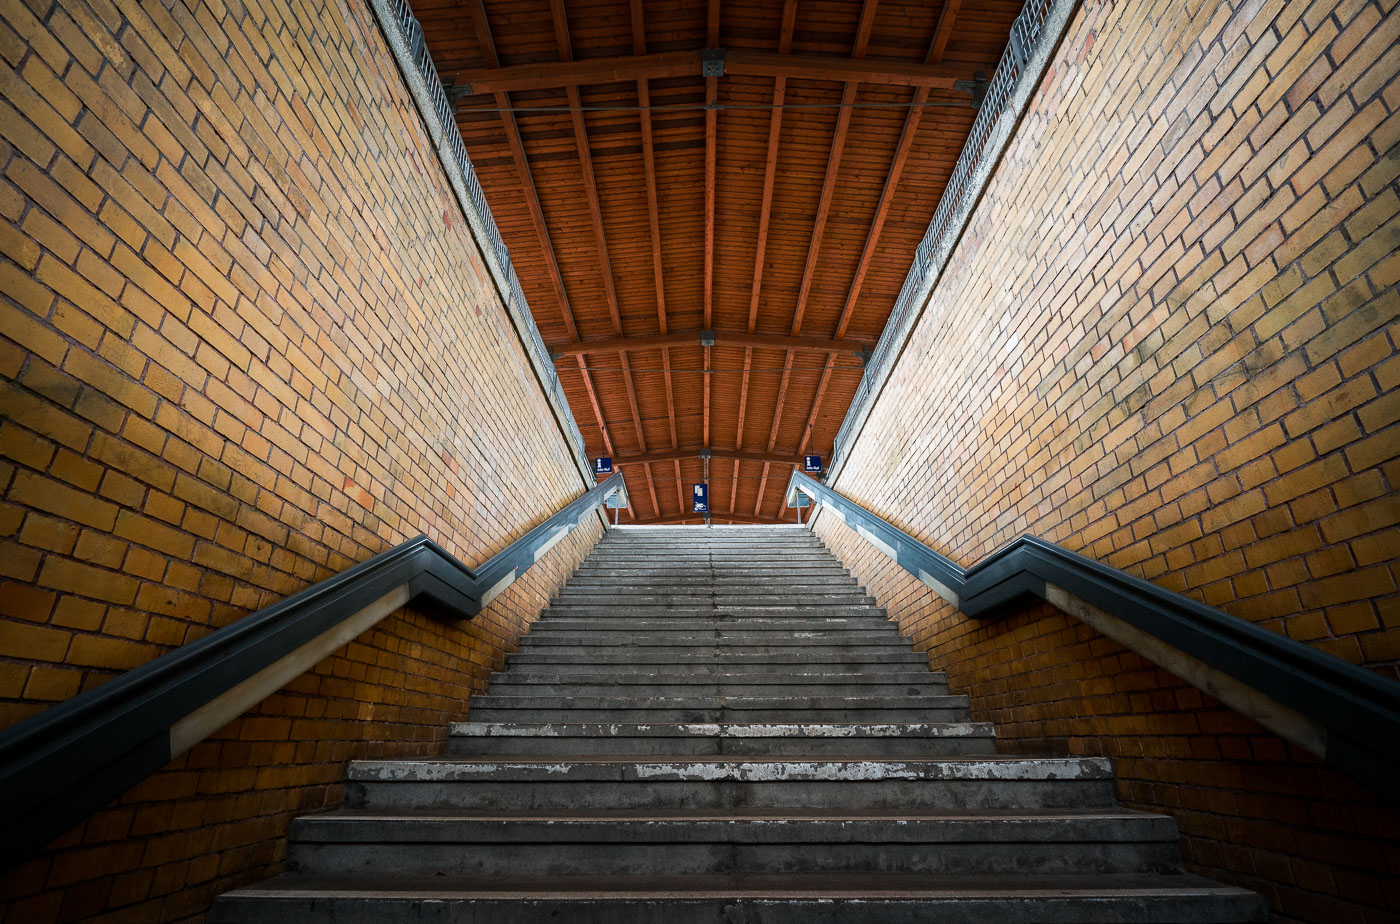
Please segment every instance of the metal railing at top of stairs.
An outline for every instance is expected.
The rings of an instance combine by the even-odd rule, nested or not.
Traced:
[[[625,491],[620,472],[595,486],[473,570],[425,536],[419,536],[47,710],[0,733],[0,869],[9,868],[282,687],[398,609],[413,603],[444,619],[471,619],[612,495]]]
[[[1008,613],[1014,606],[1035,599],[1047,601],[1336,768],[1371,787],[1392,803],[1400,799],[1400,684],[1291,639],[1038,538],[1023,534],[966,570],[914,537],[808,475],[794,470],[787,489],[790,507],[797,491],[831,513],[968,617],[985,619]]]

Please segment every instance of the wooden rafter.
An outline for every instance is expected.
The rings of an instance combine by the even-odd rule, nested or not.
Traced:
[[[661,336],[668,335],[668,324],[665,290],[652,124],[648,79],[639,77],[637,83],[644,172],[658,325]],[[667,406],[667,415],[672,448],[678,445],[677,421],[669,349],[663,347],[661,351]],[[636,55],[646,55],[646,39],[643,0],[631,0],[630,7],[633,50]]]
[[[703,324],[706,329],[711,328],[713,321],[713,275],[716,195],[717,139],[717,114],[718,77],[705,77],[705,150],[704,173],[705,210],[704,227],[703,310]],[[708,0],[707,9],[706,41],[709,48],[718,47],[720,39],[720,0]],[[703,378],[703,410],[702,439],[705,446],[710,445],[711,399],[711,378],[706,374]],[[704,369],[711,368],[711,347],[703,348]]]
[[[703,514],[681,512],[683,513],[639,520],[632,525],[670,525],[694,522],[698,524],[706,521]],[[722,523],[729,522],[743,524],[772,524],[770,519],[742,514],[730,513],[711,513],[710,522],[715,523]]]
[[[798,336],[804,319],[807,299],[810,294],[826,224],[835,190],[852,108],[857,95],[858,83],[851,80],[844,85],[837,119],[802,277],[794,308],[791,335]],[[878,0],[865,0],[852,51],[852,59],[858,61],[864,57],[873,26]],[[791,362],[785,361],[773,412],[768,445],[769,453],[775,447],[791,376]],[[761,491],[756,501],[755,516],[761,511],[763,496]],[[765,488],[769,472],[766,465],[763,480]]]
[[[701,459],[702,448],[682,448],[673,450],[655,450],[641,454],[613,456],[614,465],[650,464],[680,460]],[[782,465],[797,465],[801,459],[793,453],[769,453],[713,448],[710,449],[711,459],[721,459],[758,462]]]
[[[571,112],[571,122],[597,250],[596,256],[612,323],[617,336],[622,337],[624,333],[606,236],[579,91],[576,85],[565,88]],[[624,384],[638,444],[642,453],[648,451],[639,405],[626,349],[619,352]],[[551,14],[561,61],[572,61],[573,56],[566,11],[562,0],[550,0]],[[648,467],[644,467],[648,490],[654,510],[659,514],[660,510],[653,477]]]
[[[928,108],[953,80],[992,70],[1015,9],[947,0],[908,5],[775,2],[762,15],[734,1],[704,0],[685,8],[639,0],[586,11],[581,0],[551,0],[530,6],[471,0],[461,8],[427,5],[420,12],[428,49],[459,105],[459,124],[481,183],[492,200],[515,202],[496,216],[588,438],[588,453],[612,455],[635,495],[623,522],[674,516],[692,523],[689,481],[712,481],[711,519],[794,522],[793,511],[773,504],[800,454],[824,451],[861,371],[855,357],[866,353],[899,281],[885,271],[904,269],[954,164],[971,112]],[[794,114],[792,103],[830,106],[853,99],[834,185],[829,182],[840,112]],[[723,48],[723,77],[703,78],[706,48]],[[475,40],[472,14],[490,21],[494,49]],[[461,76],[499,81],[474,88],[490,93],[461,97]],[[623,420],[639,431],[635,442],[611,429]],[[856,56],[854,39],[869,31],[866,60]],[[864,118],[866,104],[900,109]],[[920,35],[921,50],[905,46],[910,34]]]
[[[868,341],[832,340],[821,338],[772,334],[713,331],[716,346],[786,349],[795,352],[830,354],[858,353],[872,349],[874,344]],[[652,335],[642,335],[583,341],[575,340],[551,346],[550,351],[557,356],[643,350],[664,347],[701,345],[701,331],[679,331]]]
[[[919,88],[915,90],[866,240],[835,331],[836,338],[844,336],[854,312],[880,236],[923,114],[923,104],[927,101],[928,88]],[[935,35],[925,59],[926,63],[939,63],[945,51],[961,0],[947,0],[941,13]],[[808,447],[818,413],[835,365],[829,360],[824,366],[799,446],[799,453],[804,453]]]
[[[776,77],[766,152],[763,190],[760,202],[760,214],[751,291],[747,330],[751,335],[756,328],[771,211],[771,206],[780,147],[779,141],[786,88],[786,77]],[[736,446],[742,446],[752,363],[752,349],[750,345],[745,350],[736,425]],[[796,0],[785,0],[782,17],[778,48],[780,53],[790,53],[796,15]],[[737,486],[737,464],[735,474]]]
[[[702,76],[700,49],[556,62],[535,62],[505,67],[461,69],[444,73],[456,87],[466,87],[474,95],[632,82],[639,80]],[[782,54],[756,49],[731,48],[725,49],[724,75],[853,82],[892,87],[923,87],[933,89],[952,89],[956,81],[971,77],[969,69],[950,66],[930,66],[895,60],[861,60],[813,54]],[[718,29],[709,34],[710,47],[718,47]]]
[[[518,125],[510,108],[508,94],[503,91],[495,94],[507,142],[534,227],[567,331],[572,338],[578,338],[578,330],[551,240]],[[584,357],[576,357],[579,372],[591,407],[598,422],[602,441],[609,454],[615,451],[591,374],[587,370]],[[481,0],[474,0],[470,10],[474,31],[484,59],[493,66],[498,62],[489,26]]]

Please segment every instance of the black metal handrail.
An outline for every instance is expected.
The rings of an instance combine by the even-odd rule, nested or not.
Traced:
[[[69,700],[0,733],[0,869],[14,865],[105,804],[383,618],[411,602],[444,619],[470,619],[611,495],[624,489],[621,474],[614,474],[526,533],[474,571],[426,536],[419,536]]]
[[[1129,627],[1113,636],[1119,641],[1393,800],[1400,780],[1400,684],[1269,630],[1038,538],[1024,534],[966,570],[914,537],[808,475],[793,471],[787,493],[800,492],[825,507],[970,618],[993,618],[1030,599],[1046,600],[1093,619],[1095,610]]]

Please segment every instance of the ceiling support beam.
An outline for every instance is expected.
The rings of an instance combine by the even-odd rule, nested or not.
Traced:
[[[756,248],[747,329],[748,334],[752,335],[756,329],[774,186],[779,155],[783,106],[786,90],[786,77],[776,77],[766,153],[763,191],[761,197],[759,225],[756,240]],[[753,350],[749,345],[745,350],[736,425],[736,446],[742,447]],[[780,53],[790,53],[796,14],[796,0],[785,0],[783,10],[778,48]],[[733,512],[735,491],[731,491],[730,510]],[[737,462],[735,468],[736,486],[738,469]]]
[[[658,326],[661,335],[668,334],[668,324],[665,291],[653,135],[648,82],[645,77],[637,81],[644,171]],[[675,408],[669,349],[663,347],[661,352],[667,405],[668,422],[672,448],[678,447],[677,419]],[[643,0],[631,0],[630,8],[634,55],[646,54],[645,24]]]
[[[691,460],[701,460],[705,450],[698,448],[671,450],[655,450],[643,454],[616,456],[612,457],[615,465],[650,464],[664,462]],[[715,448],[709,450],[711,461],[721,459],[767,463],[781,465],[798,465],[801,461],[801,457],[790,453],[756,452]]]
[[[508,145],[545,261],[566,329],[571,338],[577,339],[579,335],[531,171],[518,125],[511,110],[507,92],[499,91],[495,95]],[[597,420],[604,448],[610,454],[615,452],[593,380],[587,369],[584,357],[576,357],[577,367],[590,405]],[[492,67],[499,63],[482,1],[476,0],[470,10],[475,33],[484,58]],[[628,514],[636,517],[629,498]]]
[[[720,95],[720,77],[705,77],[704,82],[704,187],[704,325],[707,331],[714,322],[714,209],[715,163],[720,145],[720,114],[713,108]],[[718,48],[720,44],[720,0],[710,0],[706,8],[706,48]],[[710,445],[710,376],[704,377],[704,424],[701,439],[704,445]],[[704,368],[710,368],[710,346],[704,349]]]
[[[601,208],[582,109],[581,97],[577,86],[568,86],[566,92],[571,110],[572,129],[597,249],[597,259],[614,332],[619,338],[623,336],[621,316],[602,217]],[[647,451],[640,411],[627,353],[623,349],[619,354],[626,393],[638,444],[642,453]],[[562,0],[550,0],[551,15],[561,60],[567,63],[573,59],[566,11]],[[648,467],[644,470],[654,511],[660,512],[654,481]]]
[[[682,512],[678,514],[639,520],[629,525],[663,525],[693,522],[698,525],[704,521],[704,514]],[[744,524],[776,525],[772,520],[743,514],[729,513],[711,513],[709,522],[718,523],[730,522]]]
[[[700,49],[557,62],[536,62],[505,67],[461,69],[443,74],[452,80],[454,88],[467,87],[472,95],[632,82],[642,79],[703,77]],[[851,82],[882,86],[953,90],[956,81],[974,76],[968,68],[914,63],[906,60],[864,60],[812,54],[788,54],[756,49],[726,48],[724,56],[724,75]],[[718,16],[711,16],[707,39],[711,47],[718,47]],[[708,83],[718,78],[704,78]]]
[[[715,346],[780,349],[796,352],[831,354],[853,353],[858,354],[873,349],[874,343],[863,341],[829,340],[815,337],[805,337],[776,334],[744,333],[721,331],[704,332],[688,331],[582,341],[576,340],[549,347],[554,356],[603,353],[617,351],[633,351],[665,347],[702,346],[703,335],[712,333]]]
[[[858,83],[850,80],[844,86],[838,115],[802,278],[795,305],[791,333],[795,338],[800,332],[805,315],[806,303],[811,291],[827,220],[836,187],[853,105],[857,97]],[[852,59],[858,61],[864,58],[873,26],[878,0],[865,0],[852,49]],[[775,402],[767,451],[772,452],[776,444],[791,375],[790,364],[786,361]],[[762,490],[756,500],[755,515],[760,514],[763,497]],[[765,466],[763,486],[767,484],[768,466]]]
[[[919,125],[928,93],[927,88],[917,88],[914,94],[877,206],[835,333],[836,338],[844,337],[861,292],[871,262]],[[940,63],[945,51],[961,0],[946,0],[931,44],[925,59],[927,63]],[[829,359],[825,364],[799,447],[799,452],[805,452],[809,444],[817,416],[835,365]]]

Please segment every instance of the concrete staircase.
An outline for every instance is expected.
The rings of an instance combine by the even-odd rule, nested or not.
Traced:
[[[295,821],[285,875],[221,897],[210,916],[212,924],[577,921],[754,922],[1224,922],[1265,920],[1257,895],[1182,872],[1174,821],[1117,807],[1107,759],[998,757],[991,725],[969,721],[968,699],[953,694],[811,532],[795,527],[643,527],[609,531],[482,697],[474,697],[469,721],[452,725],[447,757],[351,763],[345,809]]]

